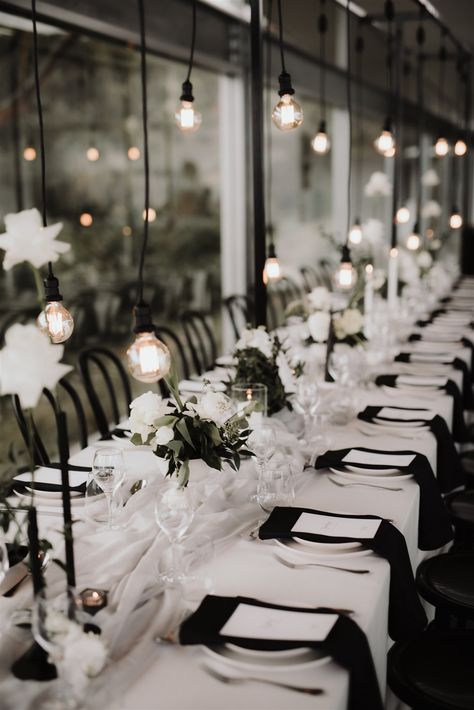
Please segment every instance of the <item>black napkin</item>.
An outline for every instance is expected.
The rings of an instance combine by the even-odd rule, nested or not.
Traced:
[[[338,543],[356,540],[362,543],[387,560],[391,566],[389,607],[389,635],[394,640],[401,640],[409,638],[421,632],[427,624],[427,618],[418,596],[404,536],[391,523],[373,515],[351,515],[335,514],[312,509],[293,507],[275,507],[267,520],[260,529],[259,536],[262,540],[272,538],[289,539],[296,537],[316,542],[331,543]],[[374,538],[336,537],[304,533],[295,533],[290,531],[303,512],[314,513],[334,518],[349,518],[382,520]]]
[[[13,479],[12,484],[13,488],[22,492],[24,492],[32,489],[40,491],[51,492],[56,492],[60,493],[62,490],[62,485],[59,483],[51,483],[35,481],[21,481]],[[88,472],[92,471],[92,467],[78,466],[72,464],[68,464],[68,470],[73,471]],[[85,494],[87,484],[84,482],[77,486],[70,486],[70,491]],[[61,468],[60,463],[50,463],[45,467],[58,470]]]
[[[444,419],[437,414],[431,419],[424,420],[426,424],[437,440],[437,478],[440,489],[443,493],[447,493],[460,486],[466,484],[466,475],[461,463],[460,457],[455,445],[451,434]],[[390,422],[397,422],[412,423],[421,421],[415,416],[410,420],[393,417],[387,418],[379,416],[379,412],[388,405],[380,406],[367,406],[364,411],[358,414],[358,418],[365,421],[372,422],[375,417]],[[392,408],[409,412],[411,408],[397,406]]]
[[[464,418],[462,397],[458,387],[453,381],[448,379],[447,383],[442,387],[438,387],[439,390],[443,390],[453,398],[453,437],[455,441],[461,443],[467,441],[469,437]],[[398,375],[381,375],[375,378],[375,384],[379,386],[384,385],[392,387],[397,387],[397,381]],[[420,396],[423,389],[420,385]]]
[[[463,337],[461,341],[464,346],[470,348],[471,350],[471,380],[474,381],[474,343],[468,338]]]
[[[24,545],[10,543],[6,543],[9,566],[10,569],[17,564],[21,562],[25,559],[28,554],[28,546]]]
[[[424,455],[410,450],[396,451],[389,451],[375,450],[359,446],[333,451],[329,451],[318,457],[315,463],[315,468],[320,469],[325,468],[346,466],[342,459],[352,450],[356,450],[380,454],[397,455],[415,455],[413,461],[407,466],[395,466],[401,471],[412,474],[420,489],[420,503],[418,529],[418,547],[422,550],[431,550],[440,548],[453,539],[452,527],[440,493],[439,486],[428,460]],[[358,464],[358,467],[367,469],[376,468],[390,468],[393,466],[387,465]]]
[[[316,613],[334,613],[331,609],[305,608],[286,606],[267,603],[249,597],[230,597],[207,595],[198,608],[182,625],[180,631],[180,643],[185,644],[202,644],[211,645],[231,643],[247,648],[259,650],[281,650],[291,648],[310,647],[322,649],[338,663],[348,670],[350,674],[348,710],[382,710],[383,706],[370,648],[365,634],[353,620],[345,616],[340,615],[324,642],[253,639],[221,635],[220,630],[241,603],[262,607],[292,611]]]
[[[442,362],[436,361],[436,362],[428,358],[425,360],[419,360],[413,361],[411,353],[407,353],[401,352],[395,358],[395,362],[403,362],[407,363],[414,362],[418,364],[439,364],[448,366],[462,371],[463,376],[462,381],[462,396],[464,409],[474,409],[474,398],[471,383],[471,375],[466,362],[461,358],[454,357],[451,361],[447,360]]]

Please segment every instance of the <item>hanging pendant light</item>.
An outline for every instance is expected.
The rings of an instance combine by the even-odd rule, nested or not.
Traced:
[[[392,122],[390,117],[387,117],[384,123],[380,134],[374,142],[374,147],[379,154],[385,157],[393,157],[396,149],[394,136],[392,128]]]
[[[407,238],[406,245],[407,249],[411,251],[417,251],[420,247],[421,243],[421,239],[419,231],[419,226],[418,222],[416,222],[412,231]]]
[[[465,155],[467,151],[467,145],[464,139],[462,138],[458,138],[455,143],[454,146],[454,152],[456,156],[461,157]]]
[[[196,0],[193,0],[192,9],[192,33],[191,44],[187,76],[182,85],[182,93],[180,97],[180,105],[175,114],[175,122],[179,129],[184,133],[190,133],[195,132],[200,128],[202,121],[202,115],[194,106],[193,86],[190,80],[193,65],[196,34],[196,17],[197,11]]]
[[[74,320],[71,314],[62,303],[63,298],[59,290],[59,281],[54,275],[51,261],[48,265],[48,275],[44,281],[45,306],[38,316],[36,322],[41,331],[47,335],[53,343],[57,344],[65,342],[71,337],[74,329]],[[40,147],[41,179],[42,207],[42,217],[43,227],[47,227],[46,176],[46,164],[43,117],[40,81],[39,77],[38,44],[36,7],[36,0],[32,0],[31,4],[32,12],[34,76],[39,129]]]
[[[444,88],[445,68],[447,56],[446,48],[444,43],[446,31],[442,27],[439,54],[439,66],[438,89],[438,112],[441,117],[443,114],[443,94]],[[449,152],[450,147],[447,138],[443,135],[439,135],[434,146],[434,152],[437,157],[445,157]]]
[[[449,222],[450,228],[455,230],[461,228],[463,224],[463,219],[461,214],[457,206],[453,206],[450,216]]]
[[[133,331],[135,335],[134,340],[127,350],[127,360],[129,370],[133,377],[139,381],[147,383],[157,382],[169,373],[171,366],[171,357],[167,346],[156,337],[150,307],[143,299],[143,273],[148,237],[149,215],[150,217],[149,198],[150,187],[149,170],[148,121],[148,109],[146,51],[144,0],[138,0],[138,6],[140,26],[140,33],[142,104],[143,132],[144,136],[145,194],[145,201],[143,217],[143,232],[138,271],[138,296],[134,311],[135,325]]]
[[[441,136],[436,139],[434,149],[437,157],[442,157],[446,156],[449,152],[449,144],[446,138]]]
[[[333,282],[334,286],[337,291],[346,292],[351,291],[357,283],[357,272],[352,263],[349,246],[343,245],[341,252],[341,260],[333,276]]]
[[[387,63],[388,79],[388,114],[383,124],[381,132],[374,142],[375,151],[386,158],[395,156],[396,146],[391,117],[393,93],[393,31],[392,27],[395,13],[394,9],[393,0],[385,0],[384,14],[388,27]]]
[[[274,242],[271,242],[268,247],[267,256],[265,263],[263,275],[263,281],[267,286],[267,284],[276,282],[280,280],[282,276],[281,266],[276,253]]]
[[[279,26],[279,38],[281,62],[282,70],[279,76],[279,92],[280,99],[274,108],[272,114],[272,120],[276,127],[283,131],[290,131],[301,125],[303,121],[303,112],[301,106],[292,98],[295,92],[292,86],[291,77],[286,70],[284,58],[284,51],[282,13],[281,0],[278,0]]]
[[[362,241],[362,237],[363,235],[360,220],[356,218],[349,232],[349,242],[353,245],[359,245]]]
[[[407,224],[410,219],[410,212],[409,208],[405,206],[402,206],[397,210],[396,215],[396,220],[397,224]]]
[[[322,11],[318,19],[318,30],[320,38],[320,94],[321,118],[317,132],[311,142],[312,149],[319,155],[325,155],[329,152],[331,145],[327,131],[326,116],[326,105],[325,76],[326,71],[325,64],[326,60],[325,53],[325,38],[327,33],[328,25],[327,17],[326,13]],[[325,5],[325,0],[321,0],[321,10]]]

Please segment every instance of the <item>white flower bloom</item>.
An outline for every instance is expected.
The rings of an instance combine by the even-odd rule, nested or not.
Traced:
[[[310,293],[307,294],[307,300],[312,310],[317,311],[329,311],[331,306],[331,294],[327,288],[323,286],[314,288]]]
[[[133,400],[130,406],[130,425],[132,433],[141,434],[142,442],[146,442],[147,438],[155,429],[154,425],[157,419],[169,413],[169,403],[163,400],[161,396],[151,391],[148,391]]]
[[[6,215],[5,220],[6,232],[0,235],[0,248],[6,251],[3,263],[4,270],[8,270],[24,261],[29,261],[34,267],[39,268],[48,262],[56,262],[60,255],[70,250],[70,244],[55,239],[62,227],[61,223],[43,227],[41,216],[38,210],[34,209],[24,210],[18,213]]]
[[[380,196],[385,197],[391,195],[392,187],[387,175],[384,173],[376,170],[371,176],[364,189],[365,195],[369,197],[373,197]]]
[[[326,341],[328,337],[330,324],[330,314],[324,311],[320,311],[310,315],[307,322],[308,328],[311,336],[314,341],[318,343],[321,343]]]
[[[63,663],[68,667],[77,667],[87,679],[97,676],[104,667],[107,657],[107,650],[102,639],[98,635],[91,633],[85,633],[78,623],[73,624],[78,630],[71,631],[66,638],[64,644],[64,648]]]
[[[278,368],[278,373],[281,381],[283,385],[284,389],[287,394],[292,393],[296,391],[296,378],[293,370],[290,365],[284,352],[280,351],[277,356],[276,360],[276,364]]]
[[[59,362],[63,354],[64,349],[63,345],[53,345],[47,336],[32,324],[25,325],[15,324],[8,329],[5,336],[5,346],[0,352],[0,394],[18,394],[23,408],[31,408],[35,407],[44,388],[53,389],[61,378],[74,368]]]
[[[165,445],[174,438],[174,432],[173,427],[163,426],[157,429],[156,433],[151,442],[152,446]]]
[[[232,401],[228,396],[221,392],[208,391],[202,395],[197,404],[189,404],[188,407],[193,409],[201,419],[212,421],[221,426],[230,418],[235,414],[235,407]]]
[[[339,338],[343,338],[347,335],[354,335],[360,332],[363,327],[363,317],[361,312],[357,309],[347,309],[341,314],[337,314],[334,319],[334,325],[337,337]]]
[[[245,329],[242,333],[240,338],[236,344],[235,349],[237,350],[241,350],[249,348],[255,348],[259,350],[269,359],[272,355],[272,339],[263,326],[255,329]]]
[[[399,249],[398,254],[398,271],[399,279],[404,282],[411,285],[415,284],[419,282],[419,269],[414,255],[403,249]]]
[[[368,242],[373,246],[375,246],[382,243],[384,236],[384,230],[385,232],[384,224],[380,220],[373,218],[369,218],[362,226],[363,239]]]
[[[442,212],[440,204],[435,200],[430,200],[425,203],[422,209],[422,217],[426,219],[435,218],[439,218]]]
[[[422,184],[427,187],[434,187],[440,184],[440,179],[437,173],[433,168],[426,170],[421,179]]]
[[[417,259],[418,265],[423,269],[429,269],[433,263],[433,259],[430,254],[426,251],[423,251],[418,254]]]

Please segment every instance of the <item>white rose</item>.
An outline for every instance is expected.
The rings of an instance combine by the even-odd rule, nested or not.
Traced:
[[[136,433],[141,436],[142,442],[146,442],[147,438],[155,429],[154,422],[161,417],[169,413],[169,404],[161,398],[158,394],[148,391],[132,401],[130,405],[130,425],[132,433]]]
[[[272,340],[270,336],[266,331],[264,327],[253,329],[245,329],[242,333],[240,338],[236,344],[235,349],[237,350],[241,350],[249,348],[255,348],[259,350],[269,359],[272,355]]]
[[[311,292],[307,294],[307,299],[313,311],[329,311],[331,306],[331,295],[329,291],[326,287],[322,286],[314,288]]]
[[[320,343],[325,342],[328,338],[330,323],[330,317],[329,313],[322,311],[310,315],[307,322],[308,328],[311,336],[314,341]]]
[[[426,251],[423,251],[418,254],[417,259],[418,265],[423,269],[429,269],[433,262],[433,260],[430,254]]]
[[[383,196],[389,196],[391,193],[392,187],[387,175],[384,173],[376,170],[370,177],[364,189],[366,196],[370,197]]]
[[[233,402],[228,396],[221,392],[216,392],[210,391],[203,394],[197,404],[189,405],[201,419],[210,420],[221,426],[235,413],[235,408]]]
[[[369,242],[372,246],[376,246],[382,243],[384,236],[385,228],[383,223],[379,220],[374,218],[370,218],[362,225],[362,229],[364,241]]]
[[[82,673],[89,678],[97,676],[104,667],[107,657],[107,650],[102,639],[96,634],[83,632],[79,624],[75,624],[80,633],[73,632],[65,639],[63,661],[67,667],[74,665],[79,667]]]
[[[172,427],[162,426],[157,429],[156,433],[151,442],[151,444],[155,446],[162,445],[166,444],[174,438],[174,431]]]
[[[292,393],[296,391],[296,380],[293,369],[291,368],[286,356],[284,352],[280,351],[276,359],[276,364],[278,368],[278,373],[283,386],[286,393]]]
[[[422,209],[422,217],[426,219],[435,218],[440,217],[442,212],[440,204],[434,200],[428,200]]]
[[[363,324],[363,317],[361,313],[358,309],[348,309],[343,312],[343,314],[336,319],[339,328],[347,335],[353,335],[358,333],[362,330]]]
[[[436,186],[440,184],[440,179],[438,175],[434,169],[428,169],[423,175],[421,181],[423,185],[428,187],[432,187]]]

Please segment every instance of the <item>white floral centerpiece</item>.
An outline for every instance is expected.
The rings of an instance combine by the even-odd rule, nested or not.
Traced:
[[[136,445],[150,445],[157,457],[165,461],[165,475],[170,476],[177,475],[179,487],[187,486],[189,478],[189,460],[202,459],[209,467],[221,471],[225,462],[235,470],[239,470],[241,454],[251,453],[244,448],[249,434],[248,424],[246,418],[237,413],[233,402],[225,393],[208,390],[198,400],[193,396],[184,404],[179,395],[175,375],[166,381],[173,396],[169,401],[150,391],[134,399],[130,406],[130,424],[132,433],[131,442]]]
[[[267,402],[268,414],[272,415],[286,407],[291,410],[291,397],[297,389],[297,377],[302,373],[302,366],[299,362],[294,364],[290,361],[288,353],[275,333],[270,333],[262,326],[255,329],[245,329],[236,345],[233,353],[236,361],[233,383],[242,382],[257,382],[267,386],[268,396]]]
[[[38,269],[49,262],[56,262],[60,255],[70,250],[70,244],[56,239],[63,226],[61,222],[43,228],[41,216],[37,208],[24,210],[15,214],[8,214],[4,217],[6,232],[0,235],[0,249],[5,251],[3,266],[4,270],[9,270],[14,266],[25,261],[29,261],[34,268]]]

